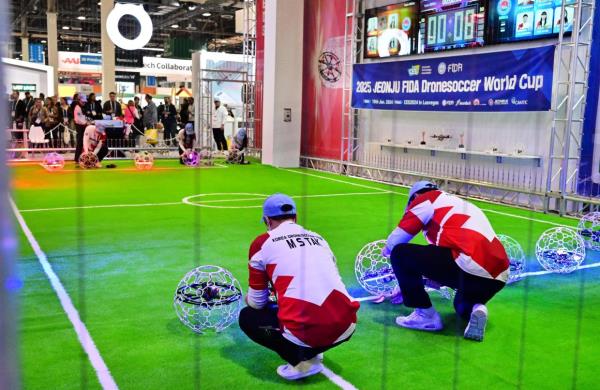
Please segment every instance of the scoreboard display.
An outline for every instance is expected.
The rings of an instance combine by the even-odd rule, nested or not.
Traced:
[[[566,0],[565,12],[561,10],[562,0],[491,0],[488,15],[488,23],[490,32],[489,42],[494,43],[500,43],[551,37],[556,36],[560,31],[561,23],[565,32],[571,32],[574,15],[574,6],[575,0]]]
[[[432,52],[458,48],[484,46],[485,22],[483,1],[449,0],[420,0],[420,21],[421,41],[419,45],[419,52]]]

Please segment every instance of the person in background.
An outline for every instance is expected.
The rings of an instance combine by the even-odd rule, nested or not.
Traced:
[[[121,108],[121,106],[116,100],[116,93],[114,92],[110,92],[109,95],[109,100],[104,103],[103,110],[104,114],[112,116],[111,117],[111,118],[122,117],[123,115]]]
[[[74,128],[75,128],[74,114],[74,110],[77,105],[78,105],[78,101],[80,100],[79,95],[78,93],[75,93],[70,104],[69,110],[69,119],[71,126],[69,127]]]
[[[247,132],[245,128],[240,128],[235,135],[232,140],[230,150],[228,155],[227,162],[232,163],[245,164],[249,164],[245,159],[245,153],[248,146],[248,139]]]
[[[192,124],[192,126],[195,126],[195,110],[194,99],[195,98],[192,97],[188,98],[187,113],[187,117],[186,124]]]
[[[84,112],[87,117],[91,120],[103,120],[103,109],[100,101],[96,100],[96,96],[93,92],[88,95],[88,100],[84,107]]]
[[[45,132],[46,130],[45,125],[46,119],[48,115],[47,109],[42,105],[42,101],[39,99],[35,99],[34,104],[29,114],[29,121],[32,126],[38,126],[42,128]]]
[[[171,102],[171,97],[165,97],[163,109],[159,116],[159,118],[162,123],[164,127],[164,138],[165,142],[169,147],[171,144],[171,138],[176,137],[177,129],[177,114],[175,106]]]
[[[14,90],[10,96],[11,100],[10,101],[9,111],[11,114],[11,122],[14,122],[16,124],[16,128],[22,129],[25,121],[26,113],[26,106],[25,102],[19,99],[19,92]],[[18,135],[22,135],[22,133],[15,133]]]
[[[180,127],[182,127],[183,128],[188,121],[189,117],[189,110],[188,112],[189,103],[187,98],[183,98],[183,100],[180,106],[179,119],[180,123]]]
[[[156,128],[156,124],[158,121],[157,107],[153,100],[152,96],[146,93],[145,98],[147,105],[144,109],[142,118],[144,129],[152,129]]]
[[[216,144],[219,151],[225,151],[228,149],[226,140],[224,134],[224,128],[228,115],[226,108],[221,105],[220,98],[216,97],[214,99],[214,107],[212,117],[212,128],[214,140]]]
[[[75,162],[79,162],[79,158],[83,150],[83,141],[85,130],[88,124],[88,120],[83,111],[83,107],[84,103],[79,99],[74,100],[75,104],[74,109],[74,120],[76,131],[76,147],[74,159]]]
[[[184,164],[183,160],[184,156],[193,151],[196,145],[196,136],[193,125],[187,123],[185,127],[178,132],[177,139],[179,147],[180,164]]]
[[[45,120],[45,127],[47,133],[45,138],[50,140],[50,146],[58,146],[59,126],[61,122],[60,119],[60,109],[51,97],[46,98],[46,104],[44,108],[47,110],[47,116]]]
[[[95,154],[98,158],[97,168],[102,167],[101,162],[107,155],[109,151],[107,144],[107,139],[104,126],[100,125],[96,126],[92,125],[88,125],[85,129],[83,140],[83,149],[86,153],[91,152]]]
[[[40,93],[39,96],[40,102],[41,100],[41,102],[43,106],[46,98],[44,93]]]
[[[127,105],[124,110],[124,121],[126,125],[126,126],[130,127],[131,132],[130,135],[133,134],[134,129],[131,129],[131,126],[134,125],[138,115],[137,109],[135,108],[135,104],[133,100],[129,100]]]
[[[143,134],[143,123],[142,119],[143,115],[143,110],[140,103],[140,99],[137,95],[134,98],[134,106],[137,113],[134,121],[132,135],[132,141],[139,141],[139,139]]]
[[[28,119],[29,117],[29,113],[34,103],[34,99],[29,91],[25,91],[25,98],[23,101],[25,105],[25,125],[28,129],[30,125]]]
[[[59,104],[61,115],[61,120],[62,126],[59,127],[59,135],[60,139],[65,140],[64,133],[65,131],[69,131],[70,125],[69,110],[69,106],[66,98],[62,97],[64,98],[60,98]],[[67,142],[65,146],[71,146]],[[70,135],[68,140],[70,141]]]

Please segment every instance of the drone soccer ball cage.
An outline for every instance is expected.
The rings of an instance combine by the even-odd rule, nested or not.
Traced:
[[[99,161],[97,155],[92,152],[88,152],[82,154],[79,159],[79,163],[80,167],[84,169],[88,169],[95,168]]]
[[[187,273],[177,287],[174,299],[174,307],[178,317],[183,323],[195,332],[202,333],[208,330],[213,330],[219,332],[225,329],[237,320],[243,299],[241,286],[229,271],[217,266],[201,266]]]
[[[586,248],[596,251],[600,250],[600,212],[592,212],[583,216],[580,220],[578,226],[578,232],[585,244]]]
[[[356,257],[355,264],[355,273],[358,283],[368,292],[373,295],[389,297],[394,295],[398,288],[398,283],[393,271],[389,260],[380,254],[386,244],[386,240],[379,240],[367,244],[360,250]]]
[[[517,281],[521,279],[521,275],[525,269],[525,255],[523,250],[520,244],[510,236],[499,234],[498,237],[504,248],[509,259],[510,264],[509,269],[509,275],[507,283],[512,283]]]
[[[55,171],[63,169],[64,165],[65,165],[65,161],[63,156],[55,152],[49,152],[44,158],[42,165],[46,170],[51,171]]]
[[[585,259],[585,246],[584,241],[581,237],[575,230],[564,227],[557,227],[545,231],[538,240],[536,244],[536,256],[538,261],[544,269],[552,272],[561,273],[569,273],[575,271]]]
[[[152,154],[146,151],[142,151],[144,152],[136,153],[134,157],[134,161],[135,165],[138,170],[148,170],[152,168],[154,163],[154,158]]]
[[[182,159],[185,165],[189,167],[197,167],[199,164],[199,153],[195,151],[182,155]]]

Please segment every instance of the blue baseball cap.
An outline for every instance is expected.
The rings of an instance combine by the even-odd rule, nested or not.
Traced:
[[[189,135],[191,135],[195,133],[193,124],[189,123],[188,122],[185,126],[185,133]]]
[[[429,181],[424,180],[426,181],[419,181],[415,183],[414,183],[409,192],[409,197],[407,207],[408,209],[408,205],[413,201],[416,196],[417,192],[421,191],[425,189],[429,189],[434,190],[438,189],[437,185]]]
[[[295,203],[292,198],[287,195],[279,193],[277,193],[268,197],[265,201],[263,205],[263,217],[275,217],[285,215],[296,215],[296,207]]]
[[[105,125],[101,124],[97,124],[95,127],[97,132],[98,131],[100,133],[104,133],[105,131]]]

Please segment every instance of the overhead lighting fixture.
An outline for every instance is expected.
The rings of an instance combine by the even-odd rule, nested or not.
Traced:
[[[77,17],[78,20],[83,20],[81,21],[86,20],[86,17],[82,15]]]
[[[171,0],[170,5],[174,7],[179,7],[180,5],[179,1],[172,1]]]
[[[173,24],[169,27],[176,29],[180,27],[179,26],[178,24]]]
[[[210,17],[212,14],[210,12],[206,12],[201,15],[205,17]]]
[[[197,6],[192,4],[188,4],[187,7],[189,11],[194,11],[197,7]]]
[[[63,26],[62,29],[65,30],[70,30],[70,27],[68,26]]]
[[[43,43],[47,43],[47,41],[46,40],[42,40],[39,42]]]
[[[156,56],[157,58],[161,58],[163,56],[161,54],[157,54]]]
[[[162,48],[156,48],[144,47],[143,50],[152,51],[163,52],[166,51]]]

